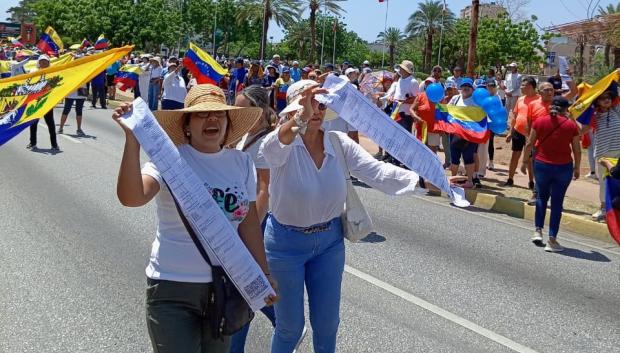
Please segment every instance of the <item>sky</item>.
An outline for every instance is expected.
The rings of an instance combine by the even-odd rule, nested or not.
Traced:
[[[383,31],[385,20],[386,2],[380,4],[378,0],[347,0],[341,5],[346,11],[343,22],[347,24],[348,29],[356,32],[361,38],[370,42],[375,40],[379,32]],[[539,17],[536,23],[540,28],[580,20],[586,17],[586,9],[590,0],[531,0],[529,5],[523,11],[528,18],[532,15]],[[397,27],[404,30],[409,16],[417,9],[418,0],[387,0],[389,7],[387,27]],[[448,7],[458,16],[461,9],[470,4],[471,0],[446,0]],[[5,20],[5,13],[8,8],[17,5],[18,0],[0,0],[0,19]],[[270,26],[269,36],[273,37],[276,42],[282,38],[284,32],[273,23]],[[610,4],[618,2],[620,0],[601,0],[600,5],[604,7]],[[482,2],[489,2],[488,0]]]

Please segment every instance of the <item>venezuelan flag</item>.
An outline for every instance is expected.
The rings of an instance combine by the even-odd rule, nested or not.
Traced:
[[[64,65],[57,65],[31,73],[16,76],[0,80],[0,145],[5,143],[43,116],[65,97],[116,61],[131,52],[133,46],[126,46],[95,55],[85,57]]]
[[[11,61],[6,60],[2,60],[1,62],[0,60],[0,78],[6,78],[11,76]]]
[[[120,88],[123,92],[130,88],[134,88],[138,82],[139,76],[143,72],[139,65],[125,65],[121,67],[114,80],[114,84],[119,83],[121,84]]]
[[[41,36],[39,43],[37,44],[37,48],[42,52],[46,54],[51,55],[58,56],[60,50],[63,50],[64,48],[62,41],[54,29],[50,26],[48,26],[44,33]]]
[[[613,203],[614,199],[619,198],[620,200],[620,179],[616,179],[611,176],[607,170],[605,180],[606,192],[605,196],[606,216],[606,220],[610,234],[615,241],[620,245],[620,210],[613,207]],[[618,162],[618,159],[605,158],[616,166]]]
[[[23,47],[23,44],[18,40],[22,37],[20,36],[16,38],[14,37],[8,37],[7,39],[12,43],[13,47]]]
[[[96,50],[100,50],[105,49],[109,47],[109,42],[107,38],[105,38],[104,34],[101,34],[95,43],[94,47]]]
[[[466,140],[473,143],[484,143],[490,138],[490,132],[487,125],[487,119],[486,114],[481,107],[466,106],[468,107],[440,104],[435,104],[435,115],[434,130],[457,135]]]
[[[189,70],[196,79],[199,84],[203,84],[210,83],[208,84],[218,85],[221,80],[227,72],[227,70],[221,67],[214,58],[194,44],[190,42],[190,48],[186,53],[183,62],[184,66]]]
[[[609,89],[617,89],[617,85],[620,80],[620,69],[617,69],[587,89],[585,91],[569,109],[569,114],[581,124],[589,125],[594,112],[593,103],[602,93]]]

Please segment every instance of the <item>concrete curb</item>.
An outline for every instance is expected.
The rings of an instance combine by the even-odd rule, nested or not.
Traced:
[[[533,221],[535,213],[535,206],[531,206],[524,202],[517,200],[501,196],[485,194],[474,190],[466,190],[466,198],[472,205],[483,209],[490,210],[505,214],[517,218],[525,219]],[[606,224],[593,221],[581,216],[565,213],[563,213],[560,227],[560,231],[563,229],[597,240],[616,244],[610,235]],[[549,210],[547,210],[546,225],[550,217]]]

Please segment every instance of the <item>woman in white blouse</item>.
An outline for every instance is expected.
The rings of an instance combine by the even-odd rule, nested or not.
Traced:
[[[270,212],[265,229],[265,247],[271,274],[279,283],[281,301],[275,304],[277,325],[272,341],[272,353],[292,353],[304,329],[304,284],[308,292],[314,348],[315,352],[330,353],[335,351],[339,314],[342,276],[345,260],[342,226],[340,216],[343,211],[347,190],[344,175],[328,136],[321,128],[327,107],[313,99],[315,94],[324,92],[315,81],[303,80],[291,85],[287,93],[287,106],[280,115],[286,115],[290,118],[266,137],[261,147],[261,152],[270,168]],[[418,174],[376,160],[344,133],[337,133],[342,144],[347,165],[352,175],[371,186],[386,193],[399,195],[413,192],[419,179]]]

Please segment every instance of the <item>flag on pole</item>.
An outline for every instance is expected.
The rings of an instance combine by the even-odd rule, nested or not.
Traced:
[[[61,39],[56,32],[51,26],[48,26],[44,32],[41,36],[40,40],[37,45],[37,48],[42,52],[49,55],[57,56],[59,55],[59,51],[64,49],[64,47]]]
[[[14,37],[9,37],[7,38],[11,43],[13,46],[14,47],[23,47],[23,44],[18,40],[22,37],[20,36],[16,38]]]
[[[107,38],[105,38],[104,34],[101,34],[95,43],[94,47],[96,50],[100,50],[108,48],[110,43],[109,42]]]
[[[113,63],[131,52],[134,46],[127,46],[76,60],[68,64],[54,66],[31,73],[0,80],[0,145],[5,143],[42,117],[65,97]]]
[[[616,69],[611,73],[600,80],[585,91],[574,104],[569,107],[569,114],[580,123],[583,124],[589,125],[594,112],[593,103],[602,93],[610,89],[617,89],[620,81],[620,69]]]
[[[221,67],[213,57],[191,42],[190,46],[184,57],[183,62],[184,66],[189,70],[196,79],[199,84],[209,83],[217,86],[227,72],[227,70]]]
[[[122,85],[119,87],[123,92],[130,88],[134,88],[137,84],[139,79],[139,75],[142,74],[142,68],[138,65],[123,65],[120,69],[116,75],[113,82],[115,83],[119,83]]]

